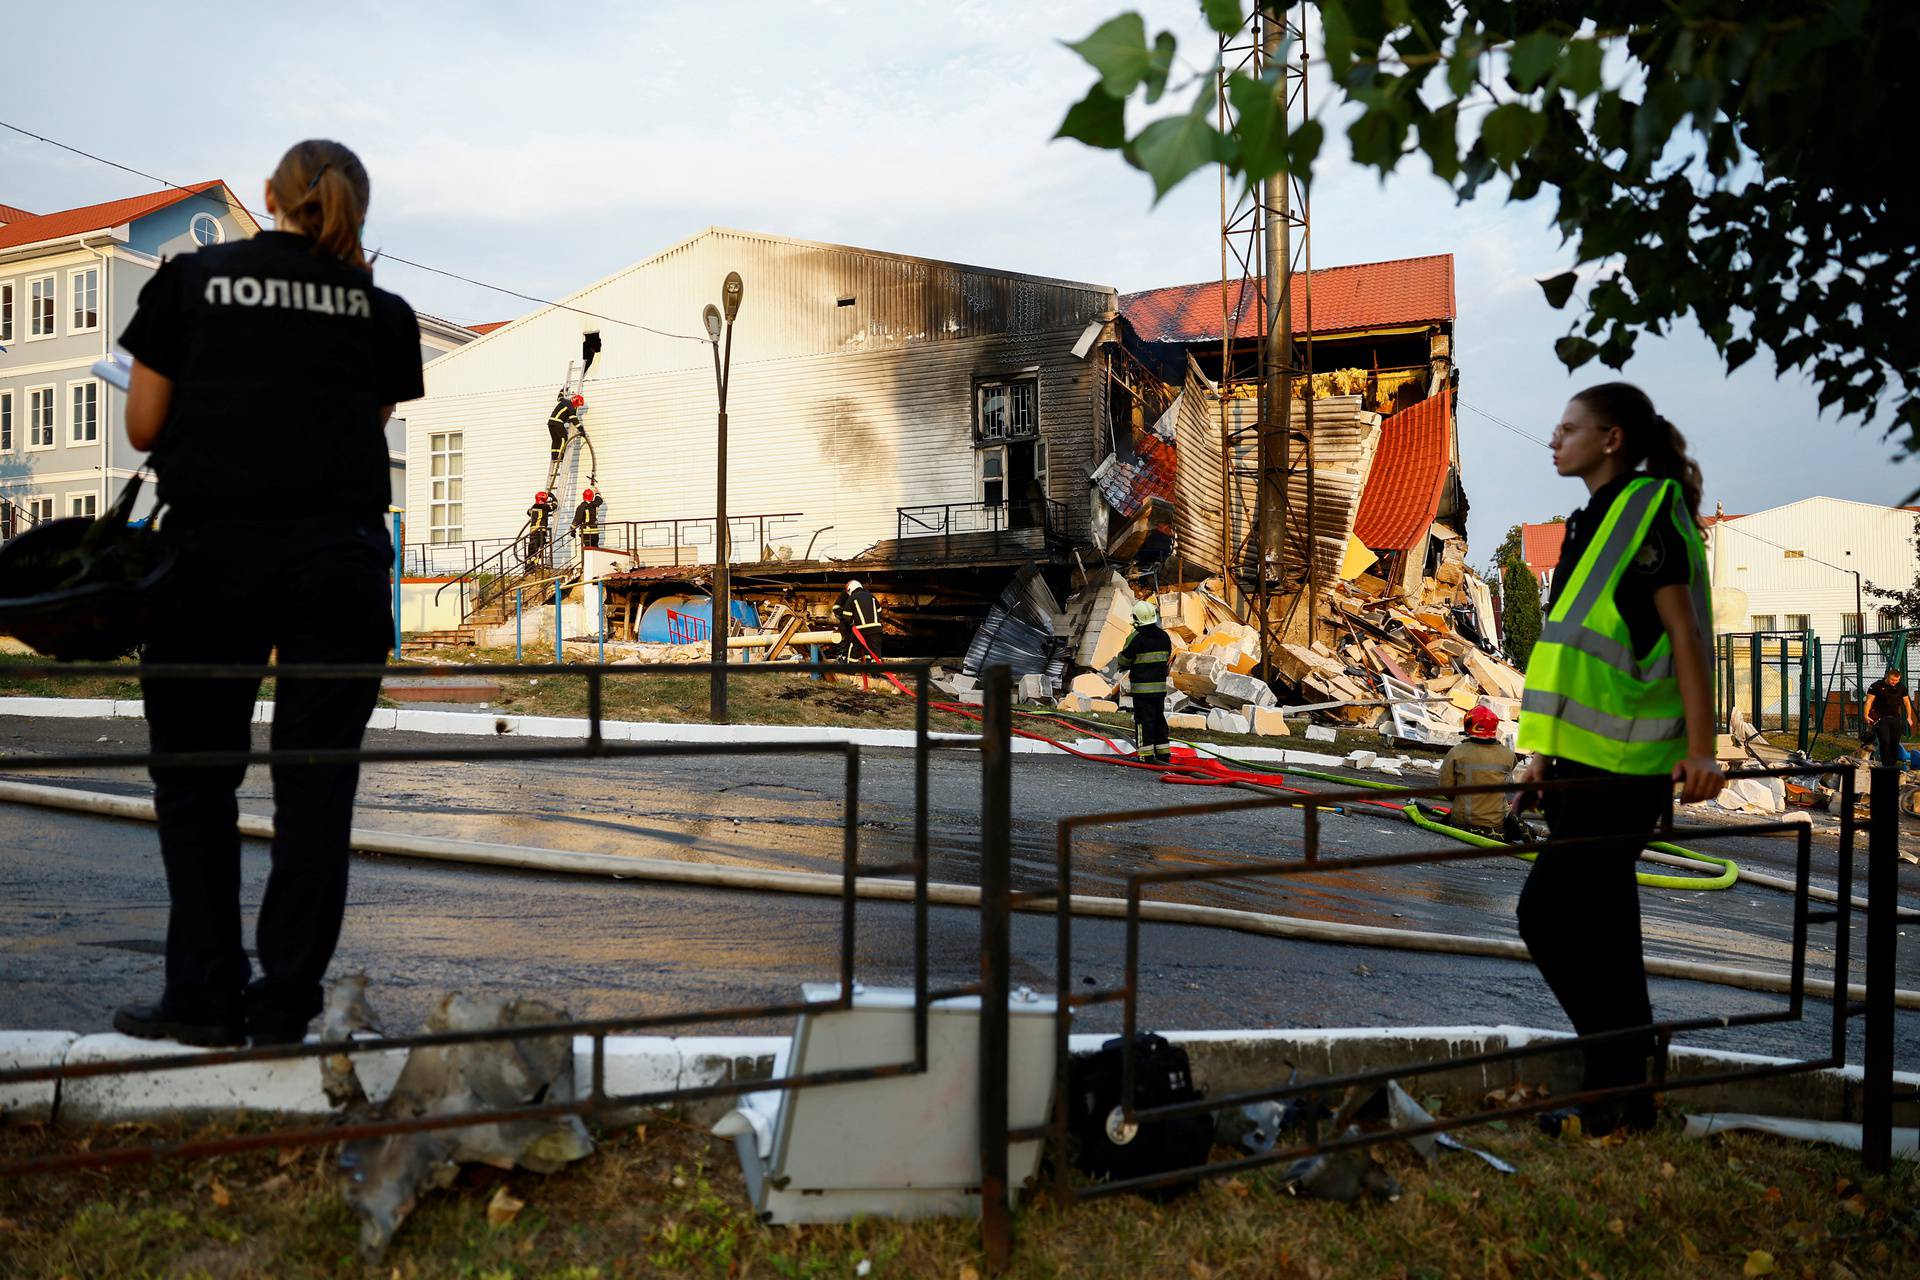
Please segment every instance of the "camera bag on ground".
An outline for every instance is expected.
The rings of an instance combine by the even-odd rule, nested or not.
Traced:
[[[1074,1139],[1076,1167],[1090,1175],[1120,1181],[1204,1164],[1209,1158],[1215,1121],[1207,1111],[1125,1125],[1122,1119],[1123,1039],[1118,1037],[1105,1042],[1096,1053],[1076,1056],[1069,1066],[1069,1127]],[[1154,1033],[1137,1033],[1132,1045],[1136,1110],[1199,1100],[1203,1095],[1192,1083],[1190,1059],[1186,1049]],[[1169,1199],[1191,1188],[1191,1182],[1144,1193],[1158,1199]]]

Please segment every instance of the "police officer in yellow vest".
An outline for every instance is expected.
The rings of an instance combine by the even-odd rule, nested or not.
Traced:
[[[1635,864],[1678,783],[1682,801],[1715,797],[1726,781],[1717,763],[1707,646],[1712,617],[1705,556],[1697,517],[1702,480],[1681,436],[1640,389],[1622,382],[1587,388],[1568,404],[1551,440],[1557,472],[1586,482],[1591,501],[1570,519],[1546,619],[1529,661],[1517,745],[1535,753],[1521,780],[1586,779],[1589,787],[1546,792],[1544,805],[1553,839],[1591,842],[1541,852],[1520,896],[1517,922],[1530,953],[1580,1035],[1647,1025],[1652,1021],[1642,950]],[[1655,1120],[1651,1095],[1637,1095],[1544,1113],[1541,1128],[1597,1136],[1621,1127],[1648,1130]],[[1583,1090],[1645,1084],[1653,1037],[1641,1035],[1587,1047]]]
[[[1154,602],[1142,600],[1135,603],[1133,613],[1136,628],[1116,659],[1117,667],[1128,672],[1133,715],[1136,726],[1136,754],[1139,759],[1156,763],[1170,763],[1172,758],[1165,709],[1172,641],[1160,624],[1158,610]]]

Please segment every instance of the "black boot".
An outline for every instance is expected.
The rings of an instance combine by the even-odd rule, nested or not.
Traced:
[[[115,1011],[111,1022],[115,1030],[136,1038],[150,1040],[167,1040],[198,1047],[221,1047],[243,1045],[247,1039],[244,1027],[239,1019],[205,1022],[175,1017],[156,1004],[123,1006]]]

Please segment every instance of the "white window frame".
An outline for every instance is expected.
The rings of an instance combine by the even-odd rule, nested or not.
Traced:
[[[197,247],[209,247],[220,244],[224,241],[224,228],[215,215],[203,212],[195,215],[190,224],[190,235]],[[201,239],[199,232],[203,224],[211,227],[213,234],[210,240]]]
[[[429,500],[429,544],[445,545],[464,541],[464,430],[429,433],[428,496]]]
[[[98,513],[98,495],[94,491],[68,494],[69,516],[82,516],[93,519]]]
[[[0,389],[0,452],[10,452],[14,448],[16,425],[14,392],[10,389]]]
[[[1005,507],[1009,500],[1007,470],[1007,447],[1003,444],[981,446],[975,450],[975,486],[976,500],[988,506],[997,505]],[[987,488],[989,483],[999,485],[1000,493],[997,500],[989,495]],[[988,476],[990,459],[997,467],[997,475]]]
[[[50,450],[58,444],[58,387],[54,384],[24,387],[24,402],[26,406],[26,435],[23,442],[23,451],[32,452]],[[36,424],[34,420],[35,395],[42,392],[46,395],[48,408],[47,435],[45,443],[35,443]]]
[[[23,341],[37,341],[50,339],[58,335],[58,309],[57,272],[26,277],[23,283],[28,306],[27,322]],[[45,282],[48,288],[50,309],[48,314],[49,326],[45,332],[38,332],[40,310],[34,292],[35,286]]]
[[[1811,628],[1811,614],[1792,614],[1781,614],[1781,629],[1791,632],[1803,633]]]
[[[69,445],[98,444],[99,438],[101,408],[104,397],[100,380],[88,378],[67,383],[67,406],[69,410]],[[91,404],[92,414],[89,433],[83,437],[79,434],[82,424],[77,401],[78,393],[87,388],[92,388]]]
[[[974,381],[973,436],[976,447],[982,448],[1040,438],[1042,434],[1041,392],[1039,375],[1033,371],[999,375],[977,376]],[[989,393],[995,389],[1008,390],[1016,386],[1026,386],[1031,392],[1031,420],[1028,430],[1018,430],[1004,426],[995,429],[988,426],[986,404]]]
[[[68,290],[69,325],[67,332],[71,334],[98,332],[102,324],[100,311],[101,289],[101,272],[99,264],[70,269],[67,276]],[[78,309],[83,293],[78,281],[87,276],[91,276],[92,323],[84,323]]]
[[[19,297],[15,280],[0,280],[0,344],[10,343],[14,341],[15,319],[18,309],[17,302]]]
[[[1755,614],[1750,617],[1750,630],[1754,632],[1769,632],[1777,630],[1777,621],[1778,615],[1772,614],[1761,615]]]
[[[50,495],[40,495],[36,494],[25,496],[20,503],[34,523],[49,521],[55,517],[55,499]]]

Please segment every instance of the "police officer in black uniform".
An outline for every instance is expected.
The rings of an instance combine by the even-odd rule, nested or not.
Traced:
[[[528,510],[529,524],[526,543],[526,562],[530,569],[538,565],[549,543],[551,527],[557,504],[550,490],[541,490],[536,493],[533,504]]]
[[[266,207],[279,229],[171,259],[146,284],[121,343],[135,358],[126,416],[130,443],[153,454],[163,535],[176,543],[181,562],[143,656],[148,663],[262,664],[276,650],[278,664],[383,662],[391,644],[386,423],[396,403],[423,395],[416,317],[403,299],[375,287],[359,241],[370,185],[361,161],[339,143],[308,140],[289,150],[267,183]],[[275,834],[255,938],[261,974],[254,978],[242,943],[240,843],[235,793],[244,768],[156,764],[151,770],[171,904],[163,992],[157,1004],[121,1007],[112,1024],[126,1035],[207,1045],[296,1042],[322,1006],[321,983],[337,942],[346,900],[349,826],[359,770],[352,763],[274,766]],[[257,680],[143,680],[151,747],[159,754],[248,751]],[[274,750],[358,749],[381,682],[374,678],[278,680],[271,735]],[[273,503],[238,506],[234,495],[272,492]]]

